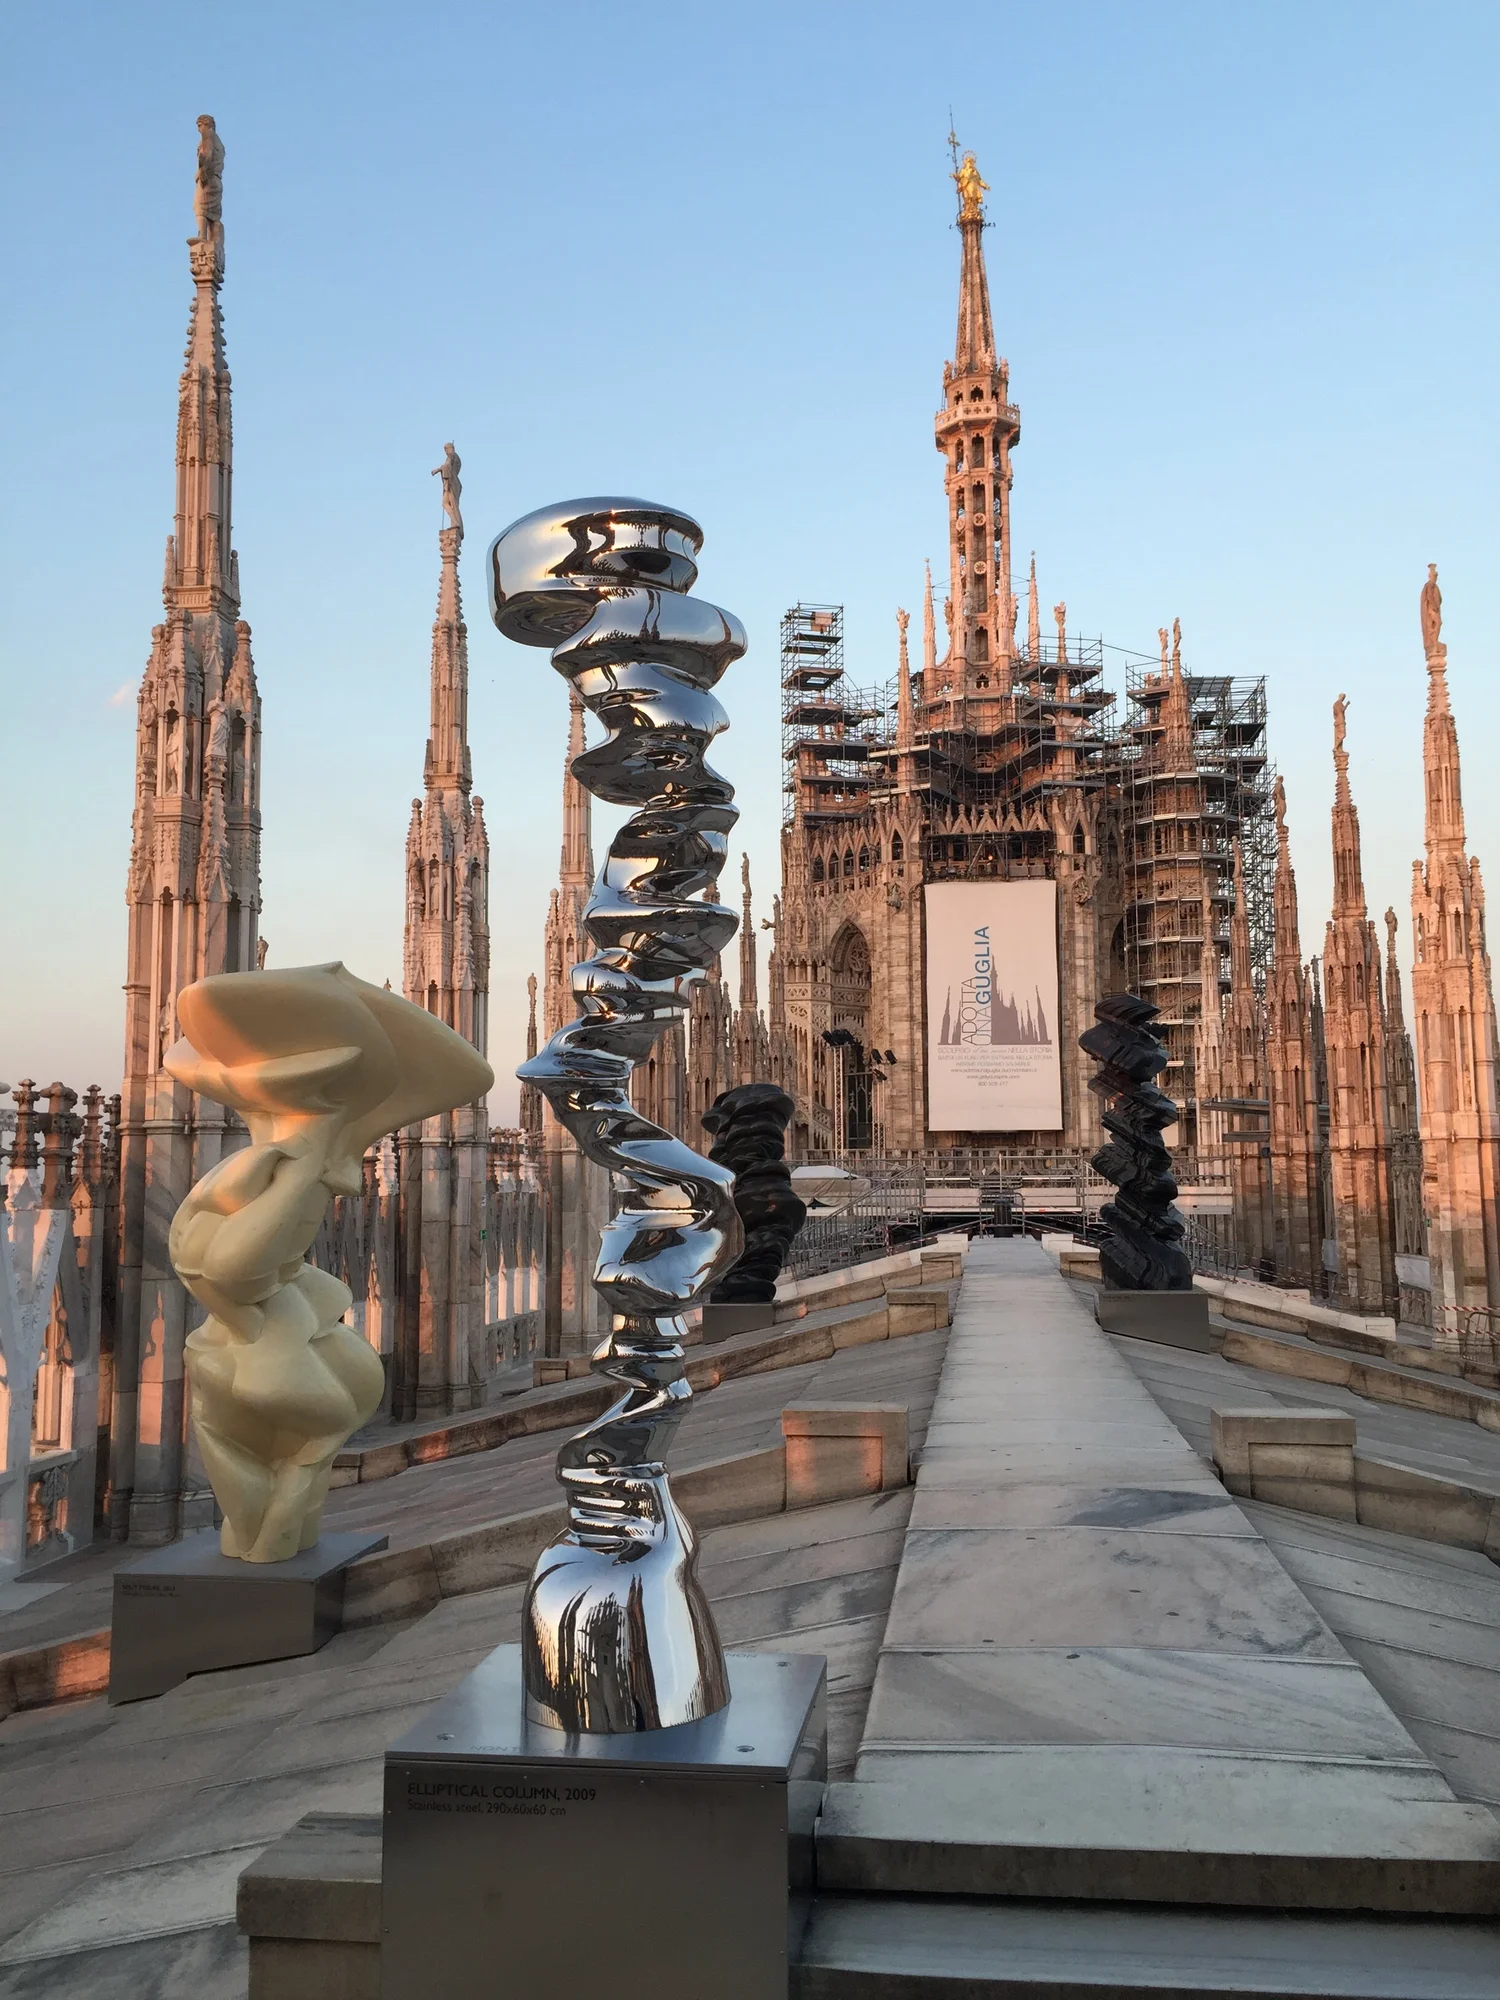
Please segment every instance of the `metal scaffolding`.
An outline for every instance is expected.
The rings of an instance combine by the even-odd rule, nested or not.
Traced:
[[[858,816],[870,805],[871,756],[889,731],[889,710],[894,697],[894,682],[870,689],[852,687],[845,674],[843,606],[799,603],[786,612],[781,623],[783,818],[789,822],[797,816],[810,823]]]
[[[1116,778],[1121,804],[1125,960],[1128,988],[1162,1010],[1157,1026],[1168,1045],[1172,1061],[1164,1087],[1185,1106],[1194,1098],[1193,1039],[1204,1006],[1203,951],[1209,939],[1218,948],[1218,998],[1228,990],[1228,949],[1234,900],[1234,856],[1237,845],[1242,858],[1254,977],[1262,989],[1273,946],[1275,837],[1272,797],[1275,773],[1266,748],[1265,679],[1182,674],[1190,720],[1190,746],[1171,745],[1164,712],[1173,684],[1161,667],[1127,666],[1127,718],[1117,744]]]

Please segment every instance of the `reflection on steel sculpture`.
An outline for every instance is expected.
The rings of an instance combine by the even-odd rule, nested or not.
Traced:
[[[720,1094],[700,1121],[714,1138],[709,1158],[730,1168],[734,1176],[734,1201],[744,1230],[745,1248],[739,1259],[712,1290],[714,1304],[768,1303],[774,1300],[777,1280],[790,1247],[806,1217],[806,1206],[794,1191],[784,1156],[784,1133],[795,1112],[795,1101],[775,1084],[761,1082],[739,1086]]]
[[[342,1318],[352,1297],[344,1283],[304,1261],[332,1195],[360,1192],[364,1150],[386,1133],[480,1096],[494,1079],[490,1067],[468,1042],[425,1011],[334,964],[211,976],[185,988],[176,1005],[184,1036],[167,1053],[164,1066],[180,1083],[239,1112],[250,1128],[250,1147],[229,1154],[191,1189],[172,1222],[168,1248],[179,1277],[210,1315],[185,1341],[192,1418],[209,1479],[223,1515],[222,1553],[253,1562],[281,1562],[314,1545],[336,1453],[379,1404],[384,1384],[380,1358]]]
[[[558,504],[524,517],[496,539],[490,551],[492,617],[506,637],[552,649],[554,663],[609,734],[573,760],[572,773],[599,798],[637,809],[615,836],[584,917],[596,953],[571,971],[578,1016],[517,1072],[540,1090],[584,1152],[616,1174],[631,1196],[604,1231],[594,1282],[611,1307],[611,1329],[592,1364],[625,1390],[609,1411],[562,1447],[557,1470],[569,1504],[569,1527],[536,1563],[522,1619],[527,1712],[533,1721],[573,1731],[617,1733],[665,1727],[711,1715],[730,1698],[722,1650],[695,1570],[696,1540],[670,1494],[663,1458],[691,1396],[684,1374],[684,1310],[700,1299],[742,1247],[731,1174],[637,1114],[628,1097],[632,1066],[685,1010],[690,990],[736,930],[735,914],[701,895],[719,880],[736,816],[732,789],[703,759],[728,718],[710,690],[747,642],[737,619],[691,597],[702,530],[681,512],[636,500],[601,498]]]
[[[1100,1247],[1101,1272],[1106,1286],[1122,1290],[1191,1291],[1193,1282],[1191,1262],[1181,1245],[1185,1225],[1173,1202],[1178,1190],[1161,1132],[1176,1121],[1179,1107],[1150,1080],[1168,1066],[1168,1050],[1149,1028],[1160,1010],[1134,995],[1111,995],[1095,1004],[1096,1025],[1080,1035],[1080,1046],[1101,1064],[1088,1086],[1105,1100],[1101,1120],[1113,1137],[1093,1158],[1093,1166],[1119,1189],[1116,1199],[1102,1208],[1101,1219],[1111,1234]]]

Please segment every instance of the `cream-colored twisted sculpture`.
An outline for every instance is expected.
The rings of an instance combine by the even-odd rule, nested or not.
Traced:
[[[254,1562],[282,1561],[316,1543],[335,1454],[380,1403],[384,1376],[377,1354],[341,1319],[352,1298],[347,1286],[305,1261],[332,1194],[358,1192],[364,1151],[381,1135],[481,1096],[494,1079],[489,1065],[464,1039],[425,1011],[332,965],[212,976],[185,989],[177,1005],[183,1035],[164,1060],[174,1078],[243,1115],[253,1143],[227,1157],[195,1185],[174,1216],[168,1247],[178,1275],[211,1316],[186,1339],[191,1413],[210,1482],[224,1516],[222,1553]]]

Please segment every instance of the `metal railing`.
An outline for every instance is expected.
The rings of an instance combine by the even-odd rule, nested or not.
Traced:
[[[923,1187],[920,1173],[855,1165],[853,1157],[837,1163],[847,1165],[869,1183],[867,1189],[849,1209],[835,1213],[810,1212],[791,1249],[785,1268],[786,1274],[798,1278],[816,1276],[911,1247],[920,1241],[923,1227]]]

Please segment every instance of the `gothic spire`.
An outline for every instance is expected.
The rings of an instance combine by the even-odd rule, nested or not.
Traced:
[[[988,186],[980,178],[973,153],[966,153],[953,174],[960,200],[958,223],[962,240],[959,309],[953,368],[955,374],[989,372],[996,369],[996,355],[982,239],[984,221],[983,196]]]
[[[1033,550],[1030,560],[1028,587],[1028,623],[1027,656],[1033,662],[1040,660],[1040,621],[1035,552]]]
[[[1233,992],[1238,996],[1253,991],[1253,970],[1242,844],[1236,840],[1233,850],[1234,907],[1231,922],[1231,980]]]
[[[1334,874],[1334,918],[1353,917],[1363,919],[1367,913],[1362,874],[1361,843],[1357,809],[1352,800],[1348,777],[1348,753],[1345,746],[1347,699],[1342,693],[1335,702],[1333,710],[1335,727],[1333,753],[1336,776],[1335,798],[1332,815]]]
[[[742,918],[739,936],[739,1007],[742,1014],[752,1015],[758,1010],[757,943],[753,924],[750,867],[748,854],[742,852]]]
[[[1387,1024],[1392,1032],[1405,1033],[1404,1006],[1396,945],[1398,919],[1394,908],[1388,907],[1384,919],[1387,936],[1385,976]]]
[[[439,532],[440,578],[431,649],[430,725],[423,777],[428,789],[456,787],[467,797],[472,783],[470,750],[467,738],[468,663],[466,626],[463,617],[457,562],[463,533],[461,524],[444,526]],[[459,463],[450,445],[449,452],[455,466]]]
[[[591,794],[572,773],[572,764],[585,748],[584,709],[582,700],[576,689],[570,687],[570,725],[563,784],[563,831],[559,885],[565,890],[589,892],[592,888],[594,873],[591,839]]]
[[[1174,618],[1166,697],[1161,709],[1163,768],[1171,772],[1192,771],[1194,762],[1191,709],[1182,669],[1180,620]],[[1165,637],[1163,633],[1163,650],[1165,655]]]
[[[1284,783],[1278,775],[1274,788],[1274,800],[1277,846],[1273,893],[1274,915],[1274,963],[1278,972],[1301,963],[1299,921],[1295,872],[1291,861]]]
[[[903,609],[897,608],[898,638],[898,671],[896,748],[903,753],[912,750],[914,736],[914,721],[907,635],[910,615]]]
[[[1425,841],[1429,870],[1450,858],[1463,860],[1466,845],[1458,742],[1446,679],[1446,646],[1441,639],[1441,594],[1438,588],[1436,564],[1430,564],[1428,579],[1421,594],[1421,616],[1429,687],[1424,729]]]
[[[934,596],[930,560],[925,565],[924,612],[923,617],[923,656],[924,692],[929,700],[935,690],[934,684],[937,662]]]
[[[1010,522],[1011,452],[1020,435],[1019,411],[1009,402],[1007,366],[996,354],[982,246],[984,184],[970,153],[958,162],[955,141],[955,179],[960,199],[959,227],[962,241],[958,327],[954,357],[944,368],[943,405],[935,422],[935,444],[944,457],[949,536],[950,665],[962,690],[970,669],[978,669],[988,686],[991,666],[1010,658],[1015,613],[1010,590],[1011,539]]]
[[[219,291],[225,271],[222,208],[224,150],[211,116],[200,117],[195,189],[196,235],[188,241],[194,289],[183,370],[179,386],[174,533],[168,545],[164,590],[166,608],[214,611],[231,620],[239,607],[237,562],[232,550],[232,430],[230,377],[226,359]]]

